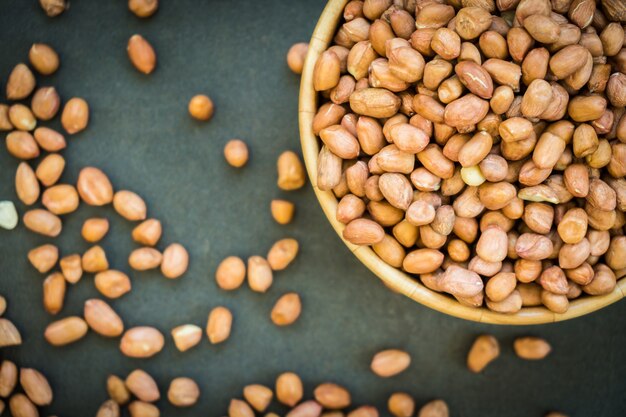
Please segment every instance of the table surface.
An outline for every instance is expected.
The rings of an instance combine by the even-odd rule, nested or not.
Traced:
[[[0,88],[15,64],[26,59],[32,42],[49,42],[61,55],[61,69],[51,77],[38,78],[39,85],[56,85],[64,101],[73,96],[85,97],[92,110],[88,129],[70,138],[63,154],[69,163],[61,181],[74,183],[81,167],[91,165],[107,171],[116,189],[133,189],[147,200],[150,215],[162,219],[165,234],[159,246],[181,241],[190,251],[191,261],[188,273],[180,280],[168,280],[155,273],[131,273],[134,291],[111,303],[128,326],[154,325],[166,334],[166,346],[160,354],[148,360],[125,358],[118,350],[119,340],[104,338],[92,333],[73,345],[53,349],[41,336],[52,318],[41,307],[43,277],[28,264],[26,251],[51,240],[27,232],[23,226],[13,231],[0,230],[0,291],[8,300],[7,316],[22,330],[23,346],[3,349],[2,356],[45,372],[54,388],[55,400],[42,415],[91,416],[106,398],[105,381],[109,373],[124,376],[135,368],[143,368],[156,377],[164,398],[170,379],[185,375],[199,382],[202,393],[199,403],[190,409],[176,410],[163,399],[158,402],[164,416],[224,416],[230,398],[242,396],[242,387],[253,382],[272,386],[277,375],[290,369],[302,376],[308,398],[318,383],[334,380],[351,390],[354,404],[373,404],[386,415],[386,400],[393,391],[410,392],[420,405],[435,397],[447,400],[453,416],[543,416],[547,410],[558,409],[572,416],[626,416],[626,363],[622,356],[626,342],[626,301],[585,317],[558,324],[523,327],[501,327],[468,322],[433,311],[390,291],[349,252],[328,224],[309,186],[289,194],[276,188],[275,158],[285,149],[299,150],[297,107],[299,77],[289,72],[284,59],[290,44],[308,39],[325,3],[321,0],[163,1],[157,14],[148,20],[137,19],[126,8],[126,1],[73,1],[70,10],[56,19],[46,18],[35,1],[0,1]],[[276,239],[293,236],[301,243],[301,254],[287,270],[275,274],[275,284],[265,296],[243,288],[233,292],[218,291],[212,275],[220,260],[229,255],[264,255]],[[113,267],[130,273],[126,258],[134,246],[129,235],[133,225],[117,217],[111,207],[95,208],[83,205],[77,212],[65,217],[62,237],[54,241],[65,255],[89,248],[79,235],[83,220],[94,215],[108,217],[113,227],[102,243]],[[218,305],[226,305],[234,312],[234,328],[228,342],[212,347],[205,338],[199,346],[185,353],[177,352],[168,333],[171,328],[188,322],[204,327],[209,310]],[[465,356],[475,336],[488,331],[501,341],[501,356],[478,376],[465,368]],[[405,373],[390,379],[379,379],[368,369],[372,354],[387,347],[410,351],[413,363]],[[147,77],[132,69],[126,55],[126,39],[139,32],[155,46],[159,67]],[[295,325],[278,329],[268,318],[275,299],[289,290],[302,294],[303,314]],[[526,362],[514,357],[511,341],[522,335],[544,336],[553,345],[553,354],[541,362]],[[81,315],[84,300],[99,296],[89,275],[67,290],[66,305],[58,316]],[[237,137],[248,142],[252,156],[245,169],[235,170],[226,164],[221,153],[226,140]],[[211,123],[196,122],[187,115],[188,98],[202,92],[210,94],[217,109]],[[12,183],[18,162],[2,150],[0,154],[0,200],[17,200]],[[298,205],[294,223],[281,227],[272,221],[268,205],[273,198],[288,198]]]

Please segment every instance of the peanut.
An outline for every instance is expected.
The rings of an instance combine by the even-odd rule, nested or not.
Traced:
[[[514,342],[514,348],[515,352],[520,358],[530,360],[540,360],[546,357],[551,352],[551,347],[548,342],[543,339],[535,337],[522,337],[516,339]]]
[[[188,350],[197,345],[201,341],[202,335],[202,329],[196,325],[188,324],[184,325],[178,326],[171,331],[172,337],[176,346],[179,351],[183,352]]]
[[[34,43],[29,50],[29,60],[33,67],[42,75],[51,75],[59,68],[59,57],[55,50],[47,44],[39,43]]]
[[[156,382],[148,373],[140,369],[136,369],[128,375],[125,381],[125,385],[132,394],[140,400],[146,402],[152,402],[157,401],[160,397],[160,392]]]
[[[200,390],[195,381],[190,378],[183,377],[179,377],[172,380],[169,387],[167,395],[169,402],[173,405],[179,407],[189,407],[194,405],[198,400],[200,396]]]
[[[213,115],[214,111],[214,106],[213,102],[207,95],[199,94],[191,98],[188,105],[188,110],[191,116],[195,119],[202,121],[207,121],[211,119]],[[140,71],[148,73],[152,71],[144,68],[144,70],[140,69]]]
[[[301,312],[301,301],[299,295],[296,293],[287,293],[279,298],[272,309],[271,314],[272,322],[278,326],[285,326],[293,324],[298,318]]]
[[[88,299],[84,305],[84,316],[85,320],[91,329],[102,336],[109,337],[116,337],[122,334],[124,330],[124,325],[122,320],[116,312],[104,301],[97,299]]]
[[[150,74],[154,69],[156,65],[156,54],[151,44],[139,34],[135,34],[128,40],[127,50],[128,56],[133,66],[140,72],[146,74]]]
[[[276,399],[281,403],[293,408],[303,397],[303,387],[301,379],[295,373],[287,372],[282,374],[277,378],[275,387]]]
[[[179,278],[181,276],[187,271],[189,262],[189,256],[187,251],[182,245],[175,243],[170,245],[163,251],[163,255],[161,263],[161,272],[166,278],[173,279]]]
[[[246,143],[241,140],[237,139],[231,139],[225,146],[224,151],[224,155],[227,162],[232,166],[236,168],[240,168],[244,166],[248,161],[249,153]]]
[[[87,323],[82,318],[75,316],[71,316],[51,323],[47,326],[44,333],[44,337],[52,346],[61,346],[76,342],[83,337],[87,333],[88,329]]]
[[[28,258],[32,265],[41,273],[46,273],[52,269],[56,264],[58,259],[59,253],[58,248],[55,246],[50,244],[46,244],[33,249],[28,252]]]
[[[231,312],[225,307],[220,306],[213,309],[209,315],[206,328],[206,332],[210,342],[214,344],[222,343],[229,338],[231,330],[233,317]]]
[[[389,349],[377,353],[373,358],[370,367],[375,374],[383,378],[388,378],[396,375],[407,369],[411,362],[411,358],[408,353],[397,349]]]
[[[123,354],[129,357],[138,358],[146,358],[151,357],[158,353],[162,350],[164,343],[164,338],[160,331],[152,327],[143,326],[141,327],[135,327],[127,330],[122,337],[120,343],[120,349]]]
[[[245,399],[256,411],[260,412],[264,412],[267,408],[271,402],[273,397],[273,393],[271,389],[265,386],[258,384],[252,384],[244,387],[243,391],[243,395]]]

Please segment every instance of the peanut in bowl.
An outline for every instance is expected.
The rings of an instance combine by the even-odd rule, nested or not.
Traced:
[[[473,321],[498,324],[541,324],[578,317],[606,306],[624,297],[626,266],[626,238],[624,234],[626,195],[626,118],[623,111],[626,98],[626,49],[619,15],[606,8],[591,21],[569,11],[552,9],[550,1],[497,2],[502,11],[492,2],[457,1],[435,2],[377,0],[356,1],[330,0],[321,15],[310,42],[300,89],[299,118],[302,149],[311,183],[329,222],[354,254],[391,289],[433,309]],[[599,41],[612,56],[599,56],[593,46]]]

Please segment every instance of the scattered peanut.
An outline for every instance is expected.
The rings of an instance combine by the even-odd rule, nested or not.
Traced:
[[[148,402],[152,402],[157,401],[160,397],[160,392],[156,382],[148,373],[140,369],[136,369],[128,375],[125,381],[125,385],[130,392],[141,401]]]
[[[544,358],[551,352],[551,345],[543,339],[535,337],[522,337],[516,339],[514,342],[514,348],[515,352],[520,358],[530,360],[539,360]]]
[[[397,349],[389,349],[377,353],[373,358],[371,364],[371,368],[374,373],[381,377],[386,378],[394,376],[402,372],[407,369],[411,362],[411,358],[408,353]]]
[[[177,243],[175,243],[168,246],[163,252],[163,256],[161,264],[161,272],[166,278],[173,279],[178,278],[184,274],[187,270],[189,262],[189,257],[188,253],[184,247]]]
[[[148,41],[139,34],[134,34],[128,41],[127,49],[128,57],[135,68],[140,72],[146,74],[150,74],[154,69],[156,65],[156,55],[154,49]]]
[[[300,297],[297,293],[287,293],[280,297],[272,308],[271,315],[272,322],[278,326],[285,326],[293,324],[300,316],[302,307]]]
[[[130,393],[125,383],[122,379],[115,375],[108,375],[106,386],[108,395],[114,402],[120,405],[126,404],[130,399]]]
[[[273,393],[271,389],[265,386],[258,384],[252,384],[244,387],[243,391],[243,395],[246,401],[257,411],[261,413],[265,411],[271,402],[273,397]]]
[[[190,324],[186,324],[174,328],[171,332],[175,345],[179,351],[183,352],[188,350],[200,343],[202,336],[202,329],[198,326]]]
[[[206,333],[211,343],[216,344],[226,341],[229,337],[231,332],[233,317],[229,309],[225,307],[220,306],[215,308],[209,313],[206,329]]]
[[[229,256],[220,263],[216,271],[215,276],[216,283],[221,289],[229,291],[239,288],[244,282],[246,274],[246,267],[242,259],[236,256]]]
[[[122,334],[124,329],[124,325],[122,320],[118,314],[104,301],[97,299],[88,299],[84,305],[84,319],[93,331],[105,337],[116,337]]]
[[[285,200],[272,200],[271,205],[271,210],[272,216],[276,222],[282,225],[288,224],[292,221],[294,214],[295,210],[295,206],[292,202]]]
[[[52,346],[61,346],[73,343],[85,336],[88,330],[87,323],[82,318],[75,316],[71,316],[66,318],[56,321],[48,325],[44,333],[45,338]]]
[[[304,62],[308,51],[308,43],[301,42],[303,43],[297,43],[291,46],[287,54],[287,63],[292,72],[296,74],[301,74],[304,66]]]
[[[142,18],[146,18],[151,16],[157,11],[158,7],[158,0],[128,0],[128,9],[138,17]]]
[[[164,338],[160,331],[152,327],[144,326],[130,328],[125,332],[120,341],[120,350],[124,355],[135,358],[147,358],[153,356],[161,351],[164,345]]]
[[[211,119],[213,115],[214,111],[214,105],[212,100],[208,96],[200,94],[192,97],[188,105],[188,110],[191,116],[196,119],[202,121],[207,121]]]
[[[302,187],[306,181],[304,168],[297,154],[291,151],[284,151],[279,157],[277,161],[278,180],[277,181],[278,187],[284,190],[289,191],[298,189]]]
[[[196,382],[189,378],[183,377],[179,377],[172,380],[169,387],[167,396],[170,403],[175,406],[180,407],[189,407],[194,405],[198,400],[200,396],[200,390]]]
[[[42,75],[51,75],[59,68],[59,57],[55,50],[47,44],[39,43],[34,43],[29,50],[29,59],[34,68]]]
[[[492,335],[480,335],[474,342],[468,354],[467,361],[467,365],[470,370],[475,373],[481,372],[485,367],[499,356],[500,352],[498,341]]]
[[[234,167],[239,168],[243,167],[247,163],[249,156],[249,152],[246,143],[241,140],[237,139],[233,139],[228,141],[224,149],[224,155],[226,160],[230,165]]]
[[[275,391],[277,400],[281,403],[293,408],[303,397],[303,387],[301,379],[295,373],[287,372],[282,374],[277,377]]]
[[[276,242],[269,251],[267,256],[267,260],[272,270],[276,271],[285,269],[295,258],[298,254],[299,246],[298,242],[294,239],[290,238],[286,238]]]
[[[89,119],[89,107],[86,101],[81,98],[71,98],[64,106],[61,117],[61,124],[68,134],[74,134],[84,130],[87,126]]]

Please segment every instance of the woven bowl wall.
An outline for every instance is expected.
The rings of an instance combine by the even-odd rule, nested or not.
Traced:
[[[619,281],[614,291],[604,296],[582,297],[570,303],[569,310],[563,314],[556,314],[543,307],[524,308],[516,314],[503,314],[494,312],[484,307],[480,308],[465,307],[450,296],[433,291],[421,284],[418,277],[411,276],[401,270],[387,264],[378,257],[370,247],[354,245],[342,239],[343,224],[337,221],[335,216],[338,201],[332,192],[317,189],[317,164],[320,142],[313,132],[312,121],[318,107],[318,96],[313,87],[313,68],[319,56],[331,43],[343,13],[343,9],[348,0],[329,0],[316,26],[310,41],[308,53],[302,74],[299,101],[299,122],[302,150],[310,181],[327,218],[340,237],[357,258],[391,289],[435,310],[457,317],[478,322],[497,324],[515,325],[540,324],[566,320],[584,315],[600,309],[623,298],[626,290],[626,279]]]

